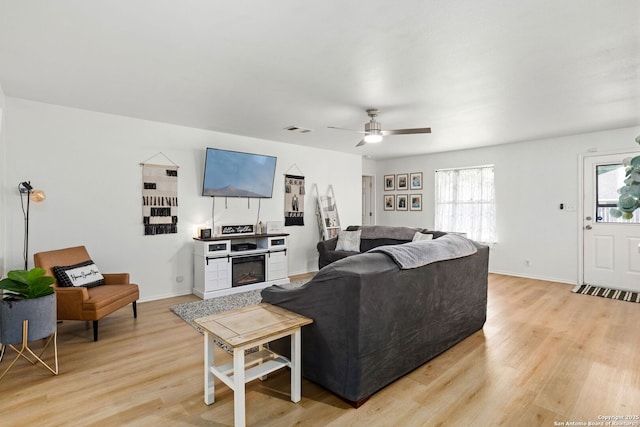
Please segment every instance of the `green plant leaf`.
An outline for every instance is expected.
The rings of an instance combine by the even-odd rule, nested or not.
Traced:
[[[51,276],[41,276],[30,282],[31,286],[42,287],[46,286],[50,287],[55,281],[55,280],[56,279]]]
[[[16,293],[20,295],[25,295],[28,291],[28,287],[26,284],[13,280],[10,278],[6,278],[0,281],[0,289]]]
[[[45,270],[41,268],[35,267],[37,268],[33,268],[27,272],[27,283],[32,283],[34,282],[41,277],[45,275]]]
[[[43,286],[32,286],[28,295],[27,298],[37,298],[48,295],[54,293],[54,289],[50,286],[46,285],[41,285]]]
[[[28,284],[28,271],[22,270],[11,270],[13,271],[9,271],[7,275],[8,279],[12,280],[19,283]]]
[[[20,270],[15,270],[9,271],[6,278],[0,281],[0,289],[11,292],[11,298],[28,299],[36,298],[48,295],[55,292],[51,285],[56,281],[53,277],[45,275],[45,270],[38,268],[34,268],[28,271]]]

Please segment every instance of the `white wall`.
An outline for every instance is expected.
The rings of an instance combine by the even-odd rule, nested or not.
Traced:
[[[377,163],[374,160],[363,157],[362,160],[362,174],[364,175],[371,176],[375,176],[376,172]]]
[[[475,166],[489,164],[495,164],[495,175],[498,243],[491,248],[490,268],[492,272],[571,283],[576,283],[578,279],[578,220],[579,188],[578,167],[579,155],[592,148],[602,152],[621,149],[632,150],[638,149],[633,139],[640,133],[640,127],[614,130],[475,149],[383,161],[377,161],[378,198],[378,223],[434,228],[434,181],[436,169]],[[383,185],[382,181],[385,174],[420,172],[424,173],[423,208],[422,212],[384,211],[382,207]],[[560,203],[575,206],[575,211],[559,210]],[[525,265],[525,260],[531,261],[529,266]]]
[[[196,227],[211,220],[212,199],[200,196],[205,148],[212,147],[274,155],[278,157],[273,199],[262,199],[260,219],[283,221],[284,199],[284,174],[294,163],[306,175],[305,227],[285,227],[289,234],[289,274],[298,274],[317,270],[317,253],[315,247],[319,237],[311,186],[316,183],[322,193],[332,183],[341,208],[340,215],[346,223],[359,223],[361,214],[360,193],[362,166],[361,157],[276,142],[39,103],[6,97],[6,166],[4,192],[7,229],[7,265],[12,268],[20,268],[23,234],[20,201],[16,188],[18,182],[28,180],[48,194],[45,203],[31,204],[30,227],[30,253],[76,245],[86,245],[97,264],[105,272],[128,271],[140,286],[142,300],[162,298],[191,292],[193,276],[192,241]],[[179,165],[179,234],[144,237],[141,214],[141,162],[160,152]],[[249,209],[246,199],[228,199],[227,209],[223,198],[216,198],[215,215],[216,224],[256,223],[259,202],[253,198]],[[162,164],[170,163],[160,155],[150,160]],[[183,283],[176,280],[177,276],[185,277]]]
[[[0,188],[5,188],[5,175],[6,167],[5,156],[4,115],[6,99],[1,84],[0,87],[0,171]],[[0,278],[4,278],[5,264],[6,243],[5,232],[5,197],[4,192],[0,196]]]

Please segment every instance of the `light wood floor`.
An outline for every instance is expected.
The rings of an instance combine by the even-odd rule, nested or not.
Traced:
[[[572,294],[570,285],[497,275],[490,275],[488,319],[483,329],[448,351],[377,393],[357,411],[317,385],[303,379],[302,400],[298,405],[289,401],[289,374],[286,370],[272,375],[264,383],[257,380],[247,385],[247,423],[254,426],[521,426],[552,426],[569,421],[597,422],[600,415],[640,415],[640,305],[595,297]],[[91,329],[83,322],[65,322],[59,326],[60,375],[56,377],[21,360],[0,383],[0,424],[4,426],[201,426],[233,426],[233,394],[223,384],[217,382],[216,403],[207,407],[203,402],[203,337],[169,310],[170,305],[196,300],[192,295],[138,304],[138,319],[133,320],[130,308],[120,310],[101,321],[100,341],[93,343]],[[232,358],[221,350],[216,353],[218,360]],[[4,370],[10,351],[0,365]]]

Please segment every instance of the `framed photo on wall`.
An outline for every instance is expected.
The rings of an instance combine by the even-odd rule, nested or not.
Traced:
[[[410,197],[410,205],[409,209],[412,211],[421,211],[422,209],[422,194],[411,194]]]
[[[395,176],[396,175],[393,174],[389,175],[384,175],[384,191],[390,191],[395,190]]]
[[[423,187],[423,176],[422,172],[416,172],[410,174],[410,189],[413,190],[421,190]]]
[[[398,194],[396,202],[397,202],[396,209],[396,210],[401,211],[407,211],[408,209],[408,196],[405,194]]]
[[[395,210],[395,196],[393,195],[385,195],[384,198],[384,210],[387,211],[391,211]]]
[[[397,182],[396,189],[399,190],[408,190],[408,174],[404,173],[405,174],[397,174]]]

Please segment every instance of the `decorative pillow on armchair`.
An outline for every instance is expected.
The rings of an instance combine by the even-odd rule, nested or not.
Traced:
[[[89,260],[84,262],[68,266],[57,266],[52,268],[58,282],[58,286],[65,287],[84,287],[89,288],[97,286],[104,285],[104,278],[93,261]]]
[[[353,231],[347,231],[343,230],[339,233],[335,251],[341,250],[344,251],[356,252],[360,252],[361,230]]]

